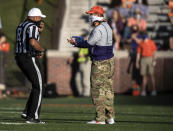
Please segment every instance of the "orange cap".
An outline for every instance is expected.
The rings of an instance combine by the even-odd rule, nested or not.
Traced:
[[[90,14],[97,13],[103,15],[104,13],[104,11],[102,7],[100,6],[95,6],[90,9],[92,10],[87,11],[86,14]]]

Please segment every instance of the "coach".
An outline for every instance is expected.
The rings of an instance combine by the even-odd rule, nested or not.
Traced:
[[[45,50],[40,44],[39,42],[40,36],[39,36],[41,31],[42,32],[44,27],[44,23],[40,19],[47,17],[41,13],[40,9],[36,8],[33,8],[29,10],[27,19],[18,26],[16,30],[16,49],[15,53],[16,53],[15,57],[17,64],[21,70],[27,78],[32,84],[32,89],[24,111],[22,115],[21,114],[22,118],[26,119],[26,123],[39,123],[43,124],[45,123],[41,121],[40,122],[39,117],[41,106],[43,88],[43,77],[40,64],[38,60],[38,58],[42,58],[44,54]]]
[[[112,31],[110,27],[107,23],[103,18],[104,12],[103,8],[99,6],[94,6],[91,10],[86,12],[89,16],[90,24],[95,27],[94,28],[91,32],[88,38],[88,40],[78,41],[79,40],[72,38],[67,41],[71,43],[71,44],[77,47],[82,48],[89,48],[90,56],[92,61],[91,72],[91,95],[96,111],[96,116],[95,120],[88,122],[88,124],[105,124],[105,122],[109,124],[114,124],[114,97],[113,86],[114,66],[114,59],[112,41]]]

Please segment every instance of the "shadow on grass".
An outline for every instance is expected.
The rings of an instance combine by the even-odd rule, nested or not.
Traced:
[[[123,96],[121,95],[116,96],[115,94],[115,105],[150,105],[157,106],[155,105],[168,106],[173,106],[173,94],[169,94],[169,93],[167,94],[160,94],[157,96],[149,96],[143,97],[139,96],[135,97],[124,95]]]
[[[11,117],[12,118],[4,117],[0,117],[0,122],[24,122],[25,120],[21,118]]]
[[[90,119],[86,120],[76,119],[45,119],[43,120],[47,122],[50,123],[48,122],[59,123],[85,123],[89,121],[90,121]],[[173,122],[163,122],[149,121],[116,121],[116,124],[122,124],[126,123],[131,124],[160,124],[165,125],[163,124],[168,125],[173,125]]]
[[[130,113],[116,113],[116,115],[125,116],[138,116],[142,117],[140,116],[145,117],[173,117],[173,115],[165,114],[161,115],[153,114],[144,114]]]
[[[148,121],[115,121],[118,123],[126,123],[131,124],[129,123],[134,124],[160,124],[173,125],[173,122],[162,122]]]
[[[42,111],[42,113],[44,113],[48,114],[46,113],[51,114],[86,114],[84,115],[89,114],[96,114],[92,112],[66,112],[56,111],[58,112],[54,111]],[[1,111],[1,110],[0,109],[0,111]]]
[[[62,123],[71,123],[74,122],[72,123],[79,122],[86,122],[90,120],[86,120],[76,119],[45,119],[43,120],[48,122],[50,121],[54,122],[53,121],[55,122]]]
[[[0,109],[0,112],[22,112],[22,110],[14,109]]]

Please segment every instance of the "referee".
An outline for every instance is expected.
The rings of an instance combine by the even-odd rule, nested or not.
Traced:
[[[41,13],[40,9],[36,8],[33,8],[29,10],[27,19],[18,26],[16,30],[16,49],[15,53],[16,53],[15,57],[17,64],[21,70],[28,79],[32,84],[32,89],[28,100],[24,111],[21,116],[22,118],[26,119],[26,123],[38,123],[43,124],[46,123],[41,121],[40,122],[39,117],[41,106],[43,88],[43,77],[40,64],[38,60],[38,58],[42,58],[44,54],[45,50],[40,44],[39,42],[40,36],[39,36],[41,32],[42,32],[44,27],[44,23],[40,19],[47,17]]]

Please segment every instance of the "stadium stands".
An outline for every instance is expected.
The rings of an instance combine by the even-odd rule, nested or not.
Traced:
[[[149,6],[150,14],[147,20],[148,24],[148,32],[150,36],[156,43],[158,47],[164,49],[168,48],[169,42],[168,40],[170,35],[170,31],[173,29],[168,16],[169,11],[167,3],[165,0],[149,0]]]

